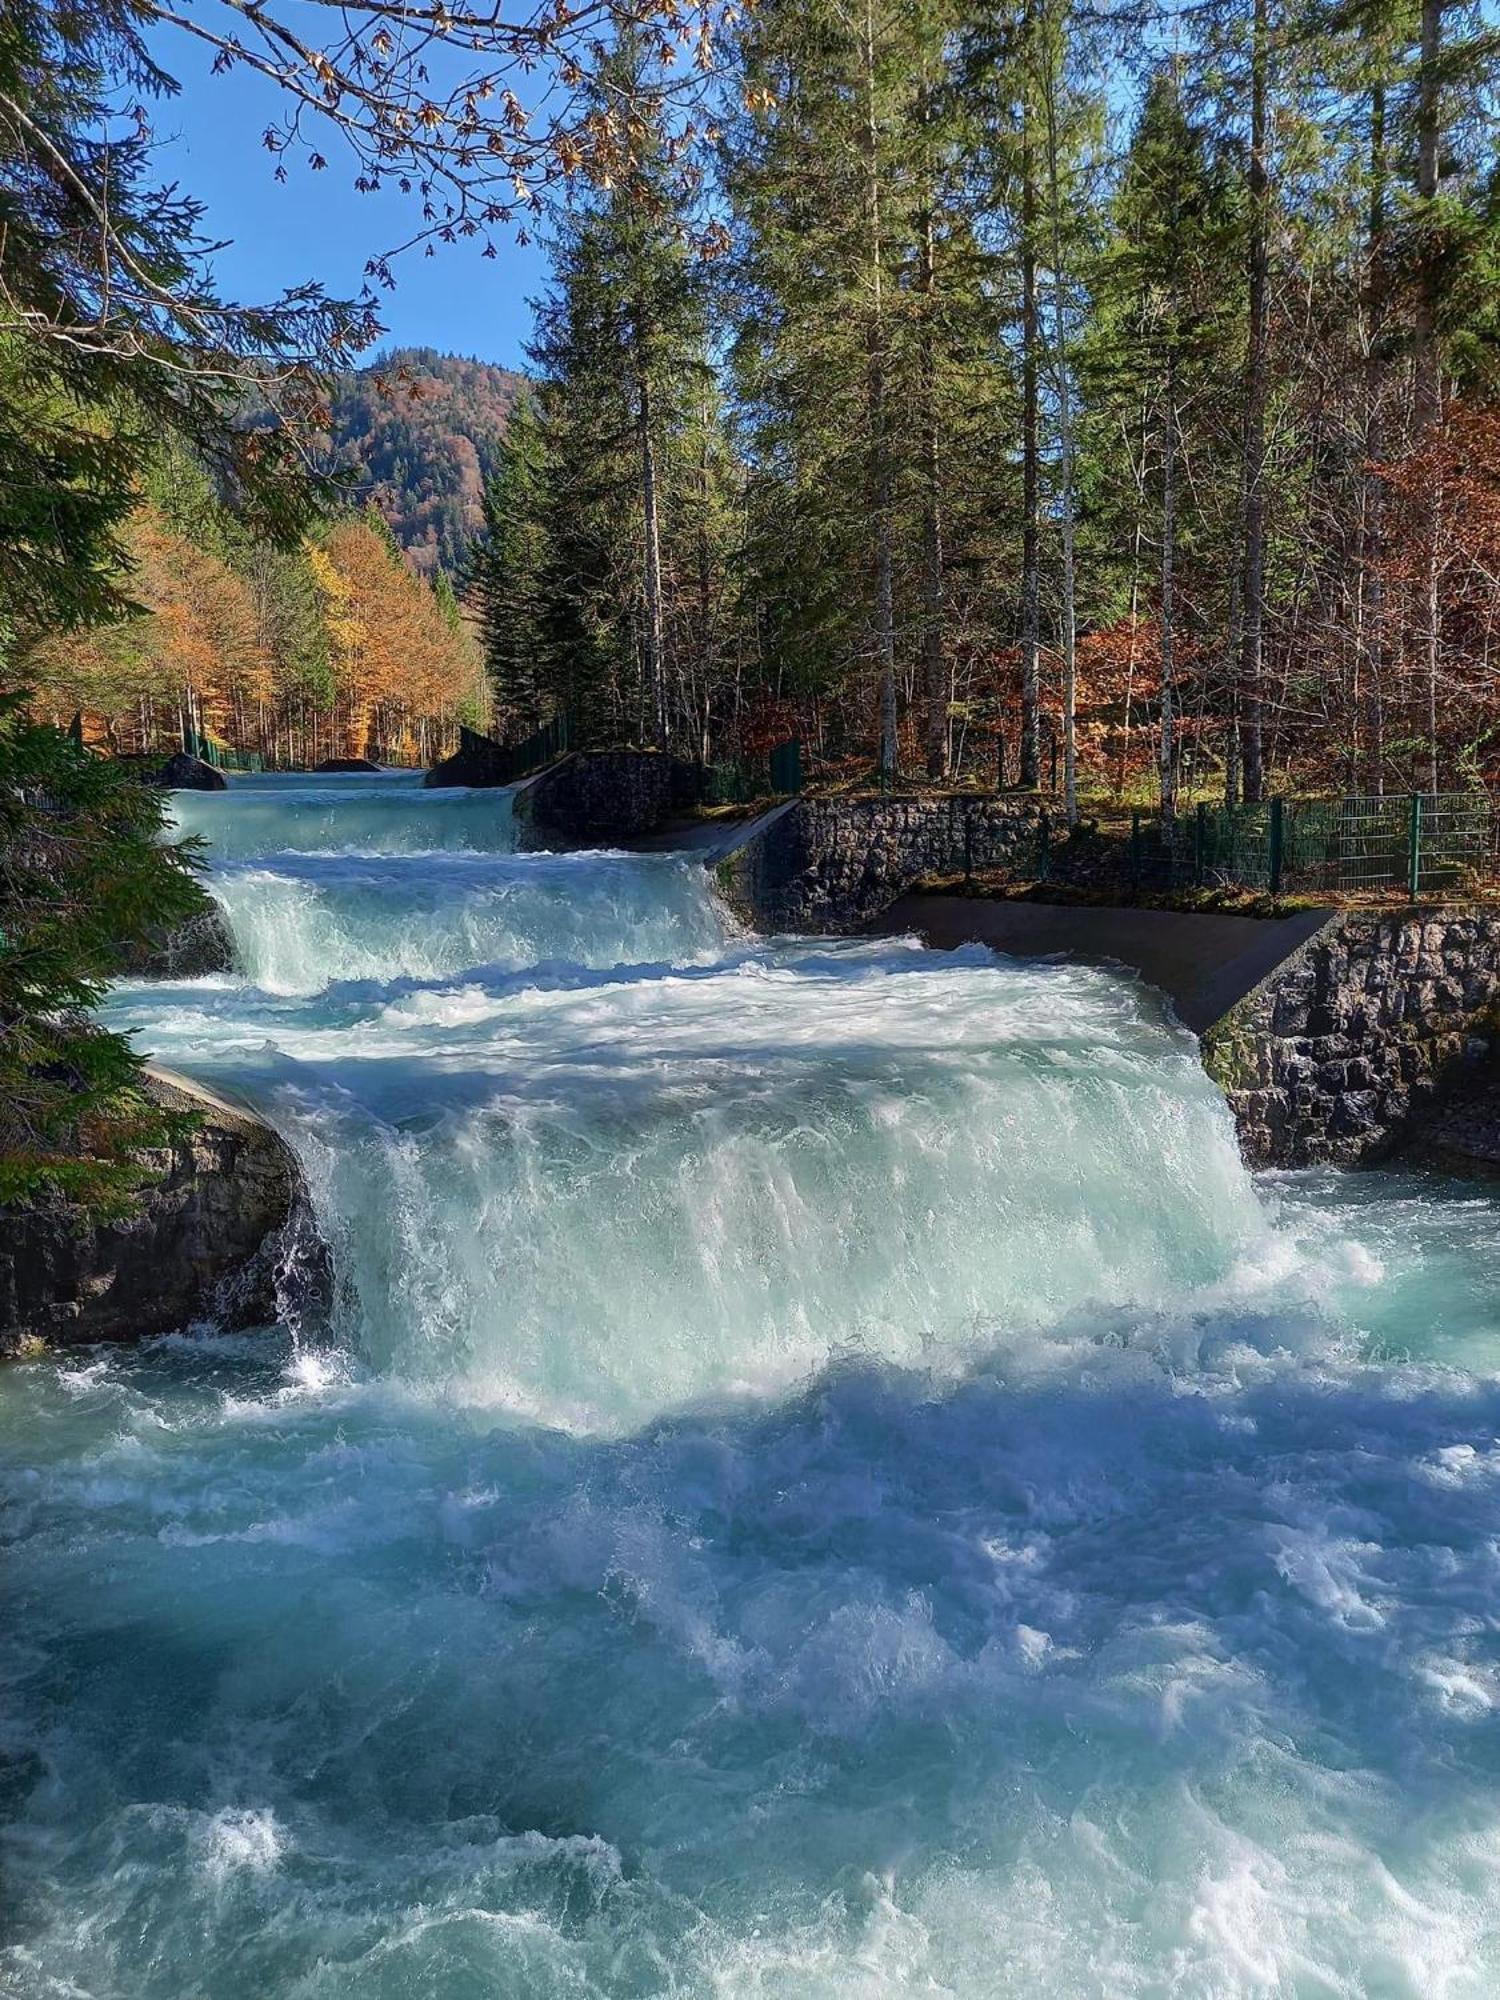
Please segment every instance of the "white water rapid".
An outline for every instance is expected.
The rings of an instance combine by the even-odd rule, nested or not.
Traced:
[[[1146,989],[1099,971],[862,941],[766,940],[735,933],[686,858],[513,854],[505,794],[421,791],[411,778],[251,779],[177,801],[182,829],[205,836],[244,975],[119,988],[111,1009],[163,1061],[254,1098],[298,1149],[343,1281],[327,1337],[186,1335],[8,1368],[0,1381],[7,1613],[0,1630],[0,1991],[19,2000],[624,2000],[1326,1996],[1462,2000],[1500,1988],[1500,1244],[1490,1197],[1389,1175],[1249,1178],[1194,1046]]]

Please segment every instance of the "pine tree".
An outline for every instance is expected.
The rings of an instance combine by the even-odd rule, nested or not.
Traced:
[[[1158,770],[1163,817],[1175,815],[1182,750],[1182,681],[1185,647],[1191,646],[1195,598],[1200,631],[1208,626],[1206,595],[1228,552],[1214,533],[1215,497],[1223,488],[1227,447],[1223,384],[1233,365],[1237,215],[1224,162],[1211,154],[1206,134],[1187,116],[1179,71],[1174,64],[1150,78],[1112,209],[1113,232],[1096,278],[1097,311],[1088,346],[1086,384],[1094,403],[1094,436],[1138,438],[1140,458],[1114,518],[1124,527],[1126,514],[1148,496],[1155,511],[1154,525],[1138,518],[1137,529],[1158,548],[1159,717]]]

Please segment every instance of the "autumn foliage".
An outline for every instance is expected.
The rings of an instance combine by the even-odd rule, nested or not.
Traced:
[[[217,551],[170,522],[156,505],[142,504],[126,531],[136,615],[106,627],[49,634],[34,647],[26,664],[38,716],[64,722],[81,713],[86,737],[120,754],[173,748],[189,731],[284,766],[311,763],[327,756],[367,756],[387,762],[425,762],[447,752],[461,720],[474,720],[481,682],[474,645],[462,622],[407,565],[377,517],[343,519],[290,555],[245,544]]]

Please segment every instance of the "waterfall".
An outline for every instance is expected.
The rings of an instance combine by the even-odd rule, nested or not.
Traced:
[[[299,1151],[342,1281],[325,1339],[193,1329],[141,1347],[17,1365],[0,1382],[0,1459],[13,1613],[0,1632],[0,1794],[11,1896],[0,1944],[5,1993],[239,2000],[899,1996],[1481,1995],[1500,1978],[1494,1551],[1500,1544],[1500,1234],[1491,1197],[1389,1175],[1251,1178],[1191,1039],[1145,987],[1102,970],[891,942],[745,936],[685,857],[514,852],[508,794],[435,792],[390,776],[251,779],[176,801],[179,829],[204,837],[241,972],[116,990],[111,1017],[166,1062],[253,1097]]]

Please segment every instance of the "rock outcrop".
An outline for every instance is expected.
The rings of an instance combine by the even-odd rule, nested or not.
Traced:
[[[1225,1092],[1236,1117],[1246,1158],[1254,1165],[1296,1166],[1371,1163],[1409,1145],[1422,1152],[1435,1117],[1453,1118],[1490,1078],[1489,1057],[1500,1026],[1500,910],[1441,908],[1389,914],[1352,911],[1335,916],[1204,1036],[1205,1063]]]
[[[606,846],[652,834],[665,825],[673,812],[674,788],[673,760],[663,753],[646,750],[601,750],[570,753],[517,790],[515,807],[517,831],[522,844],[534,848],[576,848]]]
[[[1046,803],[1030,795],[950,797],[797,798],[765,815],[737,848],[718,864],[717,880],[726,901],[746,921],[765,931],[844,933],[862,928],[923,877],[1011,864],[1035,851],[1048,811]]]
[[[326,1258],[309,1219],[300,1168],[281,1138],[259,1117],[182,1078],[159,1072],[151,1076],[152,1093],[169,1107],[197,1114],[197,1128],[174,1145],[140,1155],[154,1177],[129,1219],[116,1222],[85,1220],[61,1201],[0,1213],[0,1353],[13,1353],[35,1343],[66,1345],[133,1339],[176,1329],[206,1318],[224,1329],[270,1321],[284,1305],[306,1309],[326,1286]]]
[[[145,944],[129,953],[122,969],[126,976],[141,978],[186,979],[235,970],[234,942],[226,919],[217,902],[175,928],[152,930]]]
[[[381,767],[371,760],[361,757],[332,757],[322,761],[313,767],[316,774],[333,773],[379,773]]]
[[[480,733],[461,727],[458,751],[428,771],[423,781],[425,787],[496,787],[512,783],[512,754],[502,745]]]
[[[179,752],[170,757],[153,774],[151,782],[164,789],[188,789],[204,791],[221,791],[227,789],[227,781],[223,773],[207,762],[185,752]]]

